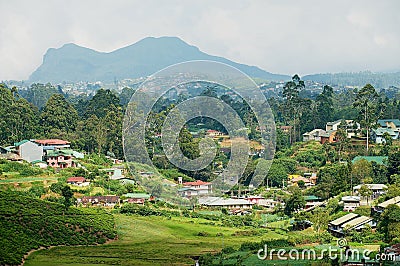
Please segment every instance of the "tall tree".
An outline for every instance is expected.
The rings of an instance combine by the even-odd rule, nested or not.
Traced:
[[[394,204],[390,205],[389,205],[381,215],[379,220],[381,221],[378,224],[378,231],[384,234],[385,236],[385,240],[388,242],[392,242],[396,237],[398,241],[398,238],[400,234],[400,207]]]
[[[337,131],[335,135],[336,141],[337,139],[337,144],[336,146],[338,154],[338,160],[340,161],[342,158],[342,151],[344,151],[348,145],[349,141],[347,137],[347,133],[345,128],[344,127],[340,126]],[[346,125],[344,120],[341,122],[341,126],[343,123]]]
[[[16,90],[12,91],[6,86],[4,84],[0,84],[0,144],[9,145],[22,139],[29,139],[34,137],[38,132],[38,109],[24,99],[19,97]]]
[[[54,94],[59,93],[59,90],[49,83],[45,84],[37,83],[35,83],[30,86],[29,90],[27,90],[24,93],[21,91],[22,96],[30,102],[39,108],[39,110],[43,108],[50,97]]]
[[[292,215],[293,213],[298,211],[305,207],[305,200],[302,194],[300,189],[294,186],[292,194],[288,199],[286,202],[284,210],[284,213],[288,215]]]
[[[356,98],[353,105],[359,111],[359,115],[358,120],[362,127],[366,128],[366,147],[367,153],[369,146],[369,131],[374,124],[376,123],[376,119],[381,115],[377,113],[377,105],[378,95],[375,89],[371,84],[367,84],[361,89],[357,93]]]
[[[64,198],[64,205],[67,210],[73,203],[73,194],[74,196],[72,189],[67,185],[61,188],[61,194]]]
[[[385,140],[383,144],[383,147],[381,151],[381,154],[386,156],[388,155],[392,144],[393,144],[393,140],[391,136],[388,132],[385,132],[383,135],[384,140]]]
[[[108,90],[101,89],[99,90],[98,90],[94,97],[90,100],[86,108],[86,111],[84,115],[87,118],[91,116],[91,115],[95,115],[99,118],[105,117],[107,113],[108,108],[112,105],[116,106],[120,106],[120,100],[112,91]]]
[[[124,87],[121,92],[119,96],[120,100],[120,104],[123,106],[129,105],[128,104],[129,102],[133,94],[134,94],[135,90],[129,87]]]
[[[392,177],[393,175],[400,174],[400,151],[396,151],[396,152],[389,153],[388,160],[388,168],[387,166],[389,181],[390,183],[394,183],[394,181]]]
[[[107,129],[107,133],[106,137],[107,141],[105,147],[106,145],[106,153],[111,153],[118,158],[123,158],[122,137],[122,124],[123,120],[122,109],[120,106],[116,106],[112,104],[107,110],[106,116],[100,120],[105,124]]]
[[[318,207],[312,213],[309,218],[312,223],[313,223],[313,228],[318,232],[316,233],[321,233],[321,232],[326,230],[328,226],[330,219],[329,210],[328,208],[324,208]]]
[[[323,198],[329,198],[338,195],[339,193],[350,189],[351,185],[349,181],[349,169],[347,165],[341,164],[333,164],[320,168],[318,175],[318,183],[316,187],[315,194]]]
[[[360,187],[359,192],[359,194],[363,197],[365,197],[367,201],[367,206],[368,204],[368,202],[371,195],[373,194],[371,189],[370,189],[364,184]]]
[[[316,97],[317,113],[317,124],[318,122],[317,127],[322,128],[324,128],[326,123],[332,120],[333,110],[334,112],[333,105],[333,88],[327,85],[325,85],[321,94],[320,94]]]
[[[299,76],[296,73],[292,78],[292,80],[287,82],[286,83],[283,89],[283,96],[285,100],[283,107],[287,120],[291,120],[291,123],[293,127],[293,136],[295,141],[296,135],[296,126],[298,122],[299,118],[298,108],[300,107],[300,101],[299,94],[300,90],[304,89],[305,87],[304,81],[301,80]],[[290,140],[293,142],[293,139]]]
[[[369,183],[365,181],[372,179],[371,178],[372,176],[372,168],[371,163],[364,159],[362,159],[353,163],[352,166],[351,174],[352,180],[352,184],[355,185],[362,183]]]
[[[69,103],[66,100],[62,94],[53,94],[49,99],[43,109],[41,116],[40,116],[44,134],[49,137],[56,137],[60,134],[71,133],[75,130],[78,119],[78,114],[74,107]]]

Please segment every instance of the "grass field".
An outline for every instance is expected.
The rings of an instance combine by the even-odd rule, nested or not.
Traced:
[[[169,219],[165,217],[152,216],[148,217],[136,216],[115,215],[116,222],[119,239],[108,244],[97,246],[56,247],[48,250],[42,250],[32,253],[26,261],[25,266],[39,265],[43,266],[52,265],[171,265],[193,265],[194,261],[190,257],[208,252],[216,252],[227,246],[237,247],[245,241],[259,241],[263,239],[275,239],[284,238],[286,236],[260,228],[260,235],[244,236],[237,234],[233,236],[239,229],[206,224],[207,220],[178,217],[173,217]],[[198,236],[199,232],[206,232],[205,236]]]
[[[52,176],[49,176],[45,177],[23,177],[4,179],[2,179],[1,178],[0,183],[20,183],[31,182],[46,181],[44,180],[56,181],[57,179],[57,177]]]

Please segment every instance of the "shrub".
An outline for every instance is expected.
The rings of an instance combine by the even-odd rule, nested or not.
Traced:
[[[236,250],[232,247],[226,247],[222,249],[221,252],[221,253],[226,254],[228,254],[236,252]]]
[[[199,257],[199,265],[213,265],[213,260],[214,256],[211,253],[207,253],[202,255]]]
[[[196,234],[198,236],[208,237],[210,234],[209,233],[204,231],[201,231]]]

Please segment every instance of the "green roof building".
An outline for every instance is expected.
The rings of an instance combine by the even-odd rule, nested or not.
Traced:
[[[352,161],[352,163],[354,163],[358,161],[363,159],[369,162],[376,162],[378,164],[385,165],[387,164],[388,156],[356,156]]]

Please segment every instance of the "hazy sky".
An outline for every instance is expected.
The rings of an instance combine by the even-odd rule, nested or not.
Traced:
[[[298,73],[303,74],[327,72],[356,71],[366,70],[377,71],[400,71],[400,1],[395,0],[347,1],[264,1],[185,1],[119,0],[113,1],[85,0],[59,1],[55,0],[25,1],[0,0],[0,80],[13,79],[26,79],[41,64],[42,58],[48,48],[52,47],[56,48],[71,42],[100,51],[108,52],[133,43],[147,36],[176,36],[210,54],[221,56],[242,63],[258,66],[270,72],[288,74]]]

